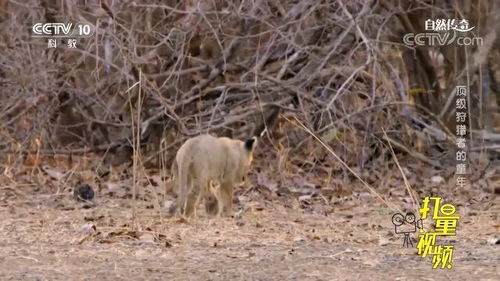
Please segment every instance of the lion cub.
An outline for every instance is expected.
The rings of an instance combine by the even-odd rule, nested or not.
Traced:
[[[177,153],[175,163],[177,170],[177,190],[178,196],[177,203],[172,206],[171,213],[175,212],[177,208],[182,215],[188,217],[192,216],[200,199],[204,199],[206,212],[211,215],[228,214],[232,211],[232,203],[233,189],[236,184],[242,182],[248,171],[253,157],[253,153],[257,140],[256,136],[244,142],[224,137],[217,138],[211,135],[200,135],[186,141],[180,148]],[[219,192],[214,192],[213,186],[216,181],[220,185]]]

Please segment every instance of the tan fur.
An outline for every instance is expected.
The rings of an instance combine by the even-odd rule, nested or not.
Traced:
[[[232,199],[234,186],[242,181],[244,176],[246,176],[252,160],[252,155],[256,142],[255,138],[253,144],[249,149],[245,148],[245,142],[224,137],[219,138],[209,135],[201,135],[188,140],[181,146],[176,155],[177,185],[178,198],[173,211],[178,208],[182,215],[188,217],[192,216],[200,199],[204,199],[207,213],[212,215],[221,213],[228,214],[232,211]],[[220,186],[218,194],[213,190],[213,185],[216,181]]]

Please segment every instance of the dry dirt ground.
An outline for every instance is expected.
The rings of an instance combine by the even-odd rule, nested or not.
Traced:
[[[320,201],[306,205],[295,198],[278,198],[266,202],[258,192],[239,193],[239,202],[234,209],[245,207],[232,218],[209,218],[202,216],[189,222],[159,214],[158,207],[146,200],[137,200],[135,205],[136,215],[132,216],[133,200],[99,193],[92,204],[77,202],[67,192],[58,194],[29,186],[15,190],[2,186],[0,201],[0,280],[476,280],[500,280],[500,246],[491,242],[491,238],[498,238],[500,226],[500,198],[495,195],[468,206],[459,207],[460,218],[457,236],[450,242],[455,243],[454,268],[450,270],[431,269],[431,261],[417,256],[415,248],[402,248],[402,237],[393,234],[392,211],[371,196],[355,197],[325,209]]]

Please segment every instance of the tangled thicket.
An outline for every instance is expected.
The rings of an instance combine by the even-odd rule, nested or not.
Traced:
[[[292,154],[312,162],[321,162],[327,153],[314,149],[315,142],[295,122],[296,117],[336,150],[352,165],[364,165],[385,149],[384,129],[395,148],[410,154],[429,164],[440,165],[433,159],[430,147],[454,147],[454,87],[466,84],[470,85],[471,128],[491,133],[498,110],[500,72],[498,40],[500,5],[493,1],[432,1],[321,1],[274,1],[268,0],[234,1],[209,0],[193,1],[152,1],[104,0],[72,1],[29,0],[25,1],[3,0],[0,4],[0,149],[10,155],[40,152],[49,153],[100,151],[116,152],[136,139],[147,145],[143,152],[154,156],[162,149],[171,153],[186,137],[206,132],[240,138],[258,133],[267,125],[271,138],[267,138],[279,152]],[[424,21],[429,18],[467,18],[475,27],[475,35],[485,38],[482,46],[407,47],[402,44],[403,34],[424,32]],[[58,49],[48,49],[46,39],[31,37],[31,26],[37,22],[57,22],[88,23],[96,28],[93,37],[77,39],[78,49],[67,49],[62,41]],[[276,112],[280,112],[277,124],[271,124]]]

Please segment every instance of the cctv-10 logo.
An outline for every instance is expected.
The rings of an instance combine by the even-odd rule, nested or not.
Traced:
[[[32,36],[35,37],[89,37],[94,34],[94,30],[90,24],[85,24],[79,23],[75,24],[71,23],[37,23],[32,26]]]

